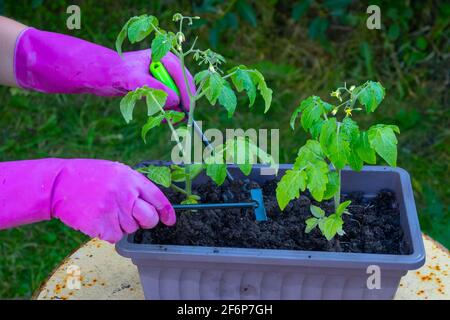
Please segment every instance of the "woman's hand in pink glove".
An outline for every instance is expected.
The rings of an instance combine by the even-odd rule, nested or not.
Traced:
[[[124,53],[122,58],[117,52],[102,46],[77,38],[57,33],[41,31],[33,28],[27,28],[18,36],[14,57],[14,68],[17,84],[23,88],[35,90],[47,93],[86,93],[104,96],[121,96],[132,90],[145,85],[155,89],[161,89],[168,93],[166,107],[172,109],[178,107],[180,103],[180,99],[177,94],[150,75],[151,50],[144,50]],[[173,79],[180,91],[182,104],[187,110],[189,107],[189,97],[184,79],[181,65],[177,57],[169,52],[161,61]],[[196,92],[193,78],[186,69],[191,91]]]
[[[165,196],[155,185],[142,175],[129,167],[120,163],[102,160],[80,159],[67,160],[63,159],[42,159],[0,163],[0,230],[24,224],[50,219],[54,217],[58,218],[67,225],[92,237],[97,237],[113,243],[121,239],[124,234],[132,233],[139,228],[153,228],[160,221],[167,225],[173,225],[177,220],[172,206]]]
[[[168,93],[166,108],[173,109],[179,106],[180,102],[186,110],[189,110],[189,97],[182,71],[179,59],[173,53],[169,52],[160,61],[165,67],[173,79],[180,91],[180,97],[172,90],[157,80],[150,74],[149,69],[151,61],[151,50],[141,50],[137,51],[127,52],[123,53],[121,64],[112,67],[113,78],[121,79],[119,87],[125,88],[127,92],[135,89],[144,85],[153,88],[163,90]],[[186,70],[187,77],[190,84],[191,92],[195,93],[195,87],[192,75]]]

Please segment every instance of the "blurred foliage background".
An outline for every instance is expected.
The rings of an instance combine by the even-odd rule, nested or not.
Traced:
[[[0,13],[40,29],[69,34],[112,48],[117,34],[129,17],[145,13],[156,15],[165,27],[170,28],[172,15],[177,12],[202,16],[202,20],[195,24],[192,31],[200,36],[200,47],[211,47],[226,57],[231,64],[244,64],[259,68],[274,91],[274,103],[269,113],[262,115],[262,101],[258,101],[256,109],[248,110],[244,96],[233,120],[228,119],[224,110],[218,108],[199,108],[198,118],[207,125],[223,128],[280,128],[280,162],[292,162],[299,147],[306,137],[300,129],[293,132],[288,125],[290,115],[301,99],[313,94],[329,100],[331,91],[345,82],[350,85],[362,83],[368,79],[380,81],[386,87],[387,97],[374,116],[356,115],[363,123],[381,121],[398,125],[402,131],[399,141],[399,165],[410,172],[423,231],[450,248],[449,181],[450,111],[448,98],[450,70],[449,29],[450,3],[443,1],[354,1],[350,0],[298,1],[277,0],[259,1],[240,0],[156,1],[133,0],[127,1],[0,0]],[[132,165],[144,159],[169,159],[171,146],[167,142],[169,130],[153,131],[149,145],[144,145],[139,135],[144,113],[131,125],[125,125],[118,108],[119,99],[79,95],[46,95],[2,87],[0,91],[0,157],[1,161],[50,157],[79,157],[117,160]],[[0,232],[0,298],[28,298],[59,262],[88,238],[56,221],[51,221]],[[81,30],[66,29],[66,7],[77,3],[81,9]],[[380,5],[382,30],[369,30],[366,26],[368,4]],[[132,51],[142,46],[127,47]]]

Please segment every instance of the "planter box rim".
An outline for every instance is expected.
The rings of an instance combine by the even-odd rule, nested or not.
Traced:
[[[398,173],[405,178],[410,179],[410,176],[408,171],[400,167],[393,167],[377,165],[364,165],[362,170],[358,172],[394,172]],[[175,163],[170,161],[158,160],[150,160],[148,161],[143,161],[134,167],[137,168],[141,166],[141,164],[149,163],[149,164],[153,163],[157,163],[165,166],[169,166]],[[278,169],[292,169],[293,164],[282,163],[284,164],[278,164]],[[256,169],[265,168],[270,168],[270,165],[256,164],[252,167]],[[352,170],[349,166],[345,166],[341,171],[350,171],[357,172]],[[227,164],[227,168],[240,168],[235,164]]]
[[[223,247],[210,247],[175,245],[143,244],[132,243],[134,234],[126,236],[116,244],[116,249],[121,255],[143,263],[148,259],[159,261],[185,261],[189,262],[196,261],[201,262],[237,264],[256,264],[261,265],[326,267],[330,265],[334,267],[359,268],[374,265],[391,269],[412,270],[419,268],[425,263],[425,251],[422,239],[409,175],[407,171],[399,167],[395,168],[383,166],[365,166],[360,173],[369,172],[391,172],[399,175],[401,186],[403,193],[403,198],[412,199],[412,201],[405,201],[405,207],[410,237],[411,254],[404,255],[361,253],[312,251],[277,249],[262,249]],[[278,169],[290,169],[292,164],[280,164]],[[262,165],[254,165],[255,169],[262,168]],[[343,171],[353,171],[346,167]],[[231,169],[237,165],[229,165]]]

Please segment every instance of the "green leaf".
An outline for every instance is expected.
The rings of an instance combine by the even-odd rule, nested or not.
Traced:
[[[268,154],[254,143],[252,142],[250,138],[243,136],[239,136],[232,139],[226,141],[224,150],[226,153],[226,157],[227,161],[237,164],[240,168],[243,173],[247,175],[251,172],[252,166],[259,160],[260,163],[265,164],[270,164],[275,170],[276,166],[275,160]]]
[[[167,188],[170,187],[171,183],[171,172],[169,167],[163,166],[153,166],[153,165],[146,168],[147,173],[147,177],[152,181]]]
[[[160,125],[164,117],[161,113],[160,115],[154,116],[149,117],[146,124],[142,127],[141,134],[142,140],[143,138],[144,143],[146,143],[146,136],[149,131],[154,128]]]
[[[324,199],[328,199],[332,198],[339,189],[340,184],[339,177],[338,173],[334,171],[330,171],[328,174],[328,181],[325,192],[323,198]]]
[[[326,218],[322,218],[324,219],[319,219],[318,224],[318,226],[320,230],[322,233],[323,235],[324,231],[324,224],[326,220]]]
[[[360,171],[363,166],[363,161],[358,154],[356,150],[360,141],[360,132],[357,123],[347,116],[343,121],[340,129],[343,135],[343,139],[349,142],[350,150],[347,156],[347,160],[349,165],[353,170]]]
[[[128,123],[132,120],[133,116],[133,111],[137,100],[137,96],[135,92],[134,91],[130,91],[121,99],[120,104],[120,110],[126,122],[127,123]]]
[[[150,88],[146,86],[143,86],[127,93],[122,99],[120,103],[120,109],[123,116],[126,122],[128,123],[132,120],[133,116],[133,112],[136,102],[144,96],[146,97],[146,101],[148,113],[149,116],[153,115],[157,112],[161,110],[165,103],[167,98],[167,93],[161,90]]]
[[[302,102],[301,107],[303,104],[303,109],[301,117],[301,123],[303,128],[307,131],[315,124],[320,121],[322,121],[322,116],[333,107],[331,105],[321,100],[320,97],[315,96],[311,96]]]
[[[128,27],[128,38],[131,43],[135,43],[141,41],[145,38],[154,30],[153,26],[158,27],[158,20],[153,16],[142,15],[136,19],[131,22]]]
[[[305,171],[293,170],[287,170],[285,174],[279,182],[277,186],[276,193],[276,198],[281,210],[284,210],[288,203],[292,200],[300,196],[300,191],[304,191],[306,187],[306,179],[307,179]]]
[[[152,54],[152,61],[158,62],[159,61],[169,52],[172,47],[173,42],[174,38],[173,39],[173,34],[169,33],[166,33],[162,34],[158,34],[154,39],[152,42],[151,46]]]
[[[367,112],[374,112],[381,103],[384,98],[385,94],[385,90],[383,86],[378,82],[369,81],[361,87],[356,88],[353,92],[353,95],[358,95],[358,100],[361,104],[365,106]]]
[[[310,206],[310,210],[314,217],[319,218],[321,218],[325,217],[325,211],[323,210],[319,207],[312,205]]]
[[[184,200],[180,203],[183,204],[197,204],[199,202],[200,198],[198,195],[191,195],[187,197],[188,198]]]
[[[186,179],[187,174],[184,167],[181,167],[177,165],[171,165],[171,169],[172,169],[171,173],[172,181],[175,182],[184,182]],[[203,169],[203,164],[189,164],[190,168],[189,175],[192,181]]]
[[[371,164],[375,164],[376,162],[376,156],[375,151],[370,144],[368,138],[368,133],[364,131],[360,133],[359,141],[358,139],[357,143],[354,145],[353,149],[362,160],[367,163]]]
[[[258,89],[265,102],[265,108],[264,113],[266,113],[270,108],[272,101],[272,96],[273,92],[267,85],[264,77],[258,70],[254,69],[252,69],[250,75],[255,85]]]
[[[224,87],[224,81],[221,76],[217,73],[215,72],[216,73],[211,73],[207,80],[206,80],[204,89],[205,91],[205,95],[209,101],[212,105],[215,105]]]
[[[334,134],[333,137],[332,142],[329,147],[329,154],[328,156],[336,169],[339,170],[345,167],[347,163],[350,152],[349,143],[343,139],[341,134]]]
[[[290,125],[293,131],[294,129],[295,131],[295,123],[298,117],[301,112],[301,106],[300,106],[296,108],[292,114],[290,120]]]
[[[335,107],[335,106],[329,103],[325,102],[321,100],[322,106],[326,113],[331,112]]]
[[[322,201],[327,186],[328,180],[328,176],[329,168],[325,161],[317,161],[314,165],[308,166],[306,169],[308,181],[307,185],[308,189],[315,200]]]
[[[226,150],[225,144],[221,144],[214,147],[212,152],[209,155],[205,156],[204,162],[207,164],[221,164],[226,163],[226,159],[225,161],[224,158]]]
[[[312,98],[314,97],[310,97],[307,99],[303,100],[297,108],[296,108],[291,116],[290,121],[290,125],[293,130],[295,129],[295,124],[296,120],[302,111],[312,103]]]
[[[245,69],[240,69],[244,67],[238,67],[235,71],[235,72],[231,77],[231,79],[236,88],[238,92],[242,92],[244,90],[246,91],[249,99],[250,104],[248,105],[251,107],[253,106],[256,98],[256,87],[251,78],[249,72]]]
[[[398,126],[394,125],[383,125],[386,126],[390,128],[395,132],[399,134],[400,134],[400,130]]]
[[[184,168],[177,165],[171,165],[171,178],[173,182],[184,182],[186,179],[185,169]]]
[[[328,241],[332,239],[337,233],[338,231],[342,230],[343,225],[343,221],[341,217],[337,214],[333,214],[324,219],[324,220],[322,228],[322,231],[324,235]]]
[[[226,169],[227,165],[225,164],[206,164],[206,174],[218,185],[222,185],[224,182],[226,178]]]
[[[290,124],[293,130],[295,128],[295,122],[301,112],[307,112],[302,114],[302,120],[301,118],[302,125],[305,130],[310,129],[311,134],[316,137],[320,131],[321,125],[320,122],[322,122],[321,116],[326,113],[332,110],[333,106],[330,104],[321,100],[318,96],[311,96],[301,102],[299,106],[295,110],[291,117]],[[316,125],[320,124],[319,126]]]
[[[346,138],[349,142],[355,140],[357,140],[359,136],[359,128],[356,122],[349,117],[346,117],[342,122],[340,129]]]
[[[204,70],[202,71],[201,71],[194,76],[194,80],[197,85],[205,79],[210,76],[211,72],[208,70]]]
[[[228,118],[231,118],[233,115],[237,105],[237,100],[236,96],[234,92],[229,86],[227,82],[223,82],[226,84],[224,85],[223,85],[222,89],[218,98],[219,104],[220,104],[226,109],[228,114]]]
[[[312,217],[310,218],[309,218],[305,221],[306,225],[305,229],[305,233],[310,233],[318,224],[320,220],[316,218]]]
[[[305,100],[302,104],[305,103],[305,107],[302,113],[301,117],[301,121],[302,127],[306,130],[307,130],[313,126],[316,122],[320,120],[324,112],[324,110],[320,102],[320,98],[316,96],[312,96]]]
[[[251,140],[247,139],[248,143],[249,143],[250,153],[250,158],[251,160],[257,158],[257,160],[260,164],[265,165],[270,165],[271,168],[275,170],[275,174],[277,174],[278,170],[278,164],[275,160],[271,155],[261,148],[258,147],[257,144],[253,143]]]
[[[250,147],[251,142],[249,138],[240,136],[232,139],[227,140],[225,144],[226,157],[227,161],[237,164],[251,164],[255,162],[256,153],[255,155],[252,151],[254,150]]]
[[[161,90],[154,89],[146,87],[146,89],[140,93],[143,95],[145,95],[146,99],[147,111],[147,116],[151,116],[161,111],[163,108],[166,102],[168,94],[165,91]]]
[[[346,164],[350,153],[350,149],[346,134],[340,129],[338,132],[337,127],[336,118],[332,118],[325,121],[322,126],[320,137],[320,143],[322,148],[333,164],[335,168],[339,170],[343,168]]]
[[[357,152],[351,150],[348,155],[347,158],[348,163],[352,170],[359,171],[361,171],[363,167],[363,160],[358,156]]]
[[[200,163],[194,163],[189,165],[190,167],[190,171],[189,173],[191,180],[198,176],[200,174],[204,167],[204,165]]]
[[[183,112],[181,112],[173,110],[167,110],[169,111],[165,111],[165,115],[167,119],[171,121],[173,123],[177,123],[184,119],[185,115]]]
[[[276,175],[278,171],[278,164],[275,160],[270,154],[258,147],[257,150],[257,154],[258,160],[260,164],[269,165],[275,172]]]
[[[238,164],[238,166],[243,174],[247,176],[251,173],[253,165],[251,164]]]
[[[317,139],[318,140],[322,127],[324,123],[325,122],[319,121],[312,125],[312,126],[309,130],[311,135],[313,139]]]
[[[325,156],[325,155],[321,146],[319,142],[315,140],[308,140],[305,145],[312,153],[315,157],[317,159],[318,159],[322,160]]]
[[[351,202],[352,201],[348,200],[344,202],[339,204],[339,205],[336,210],[336,214],[340,216],[341,215],[342,215],[347,208],[351,203]]]
[[[397,139],[395,135],[394,131],[399,132],[398,127],[394,126],[380,124],[370,127],[368,131],[368,139],[371,146],[390,166],[395,167],[397,159]]]
[[[322,150],[326,153],[329,154],[329,150],[331,143],[333,143],[334,136],[336,135],[337,129],[337,125],[336,118],[331,118],[329,119],[324,121],[321,128],[320,137],[319,139]]]
[[[137,16],[135,17],[130,18],[122,28],[120,32],[117,37],[115,44],[116,50],[120,56],[121,54],[122,56],[122,47],[123,43],[127,36],[128,28],[131,23],[139,19]]]
[[[312,140],[308,140],[304,146],[300,148],[294,165],[294,169],[306,168],[306,167],[311,165],[315,165],[315,163],[319,161],[324,162],[324,153],[318,141]]]
[[[208,49],[204,51],[198,51],[194,53],[193,58],[196,62],[197,61],[200,66],[204,64],[208,66],[218,66],[226,62],[225,58],[221,55],[209,49]]]
[[[238,165],[240,169],[245,175],[249,175],[252,169],[253,164],[257,162],[256,161],[258,154],[259,148],[254,144],[251,141],[248,137],[235,137],[234,139],[230,139],[226,141],[225,145],[226,157],[227,161],[232,162]]]
[[[343,168],[347,164],[348,158],[350,153],[349,142],[345,140],[344,136],[340,130],[339,132],[332,135],[330,143],[328,147],[328,152],[329,152],[328,156],[331,161],[336,169],[339,170]]]

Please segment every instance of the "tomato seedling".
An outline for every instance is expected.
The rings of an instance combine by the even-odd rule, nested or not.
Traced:
[[[360,130],[359,126],[352,118],[353,113],[364,109],[368,113],[374,112],[385,97],[385,90],[379,82],[368,81],[361,86],[341,87],[330,94],[339,100],[338,106],[327,103],[317,96],[312,96],[302,101],[291,117],[290,125],[294,130],[296,121],[299,115],[302,128],[311,135],[312,139],[307,140],[306,144],[299,149],[293,168],[287,171],[277,185],[276,195],[279,206],[283,211],[291,200],[299,197],[300,193],[308,189],[312,197],[318,201],[334,198],[334,213],[326,216],[324,211],[318,207],[312,205],[310,209],[313,216],[306,220],[306,234],[318,226],[323,235],[330,241],[336,234],[344,235],[342,214],[348,213],[347,209],[351,201],[340,202],[341,188],[341,170],[347,165],[355,171],[361,171],[364,163],[376,164],[377,154],[386,161],[389,166],[396,167],[397,155],[397,139],[395,133],[401,133],[396,125],[375,124],[365,131]],[[337,117],[341,110],[345,116],[339,121]],[[355,107],[359,103],[362,107]],[[330,171],[330,166],[335,169]]]
[[[176,129],[173,124],[181,121],[184,117],[184,113],[172,110],[166,111],[164,107],[167,97],[166,92],[144,86],[130,92],[121,100],[120,109],[127,123],[131,121],[136,102],[144,98],[147,105],[148,120],[142,128],[142,137],[145,143],[147,132],[158,127],[165,121],[169,127],[180,151],[183,156],[183,166],[174,165],[170,167],[151,166],[139,169],[140,172],[147,174],[148,178],[165,187],[170,187],[186,195],[185,203],[196,203],[201,198],[192,193],[192,180],[205,168],[207,174],[219,185],[223,183],[226,177],[226,167],[229,162],[237,163],[243,173],[249,175],[256,156],[263,162],[272,162],[271,157],[247,139],[238,137],[214,148],[203,164],[192,164],[191,159],[194,114],[197,102],[204,97],[212,105],[219,104],[225,108],[229,117],[233,117],[237,104],[236,92],[246,91],[251,108],[254,104],[258,91],[265,102],[265,113],[270,108],[272,97],[272,91],[267,85],[263,76],[258,70],[239,65],[227,71],[222,70],[222,66],[226,61],[223,56],[209,49],[203,50],[196,48],[197,37],[187,49],[185,47],[187,42],[184,30],[185,24],[192,25],[194,20],[200,18],[187,16],[178,13],[173,16],[173,21],[179,25],[176,33],[163,30],[160,26],[157,18],[150,15],[144,15],[133,17],[124,25],[116,40],[116,49],[118,53],[122,54],[122,45],[126,38],[132,43],[137,43],[152,35],[153,39],[151,43],[151,60],[158,63],[169,51],[177,56],[183,69],[184,84],[189,96],[189,112],[186,126]],[[195,93],[190,88],[185,68],[187,57],[193,58],[203,70],[194,75],[194,79],[197,85],[197,89]],[[185,182],[184,189],[179,187],[175,182]]]

